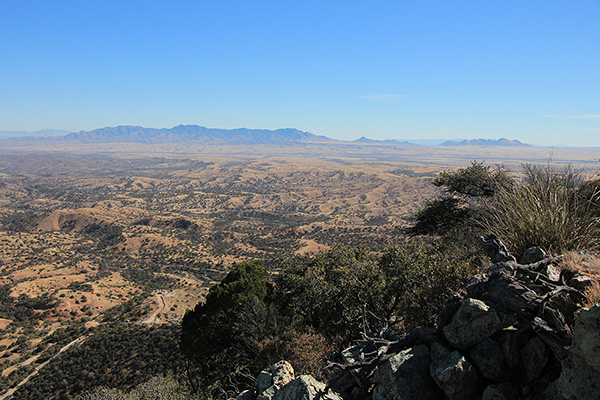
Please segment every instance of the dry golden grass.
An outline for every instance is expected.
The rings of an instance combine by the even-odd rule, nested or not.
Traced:
[[[600,279],[600,258],[593,254],[587,254],[576,252],[567,252],[561,265],[565,269],[573,271],[578,271],[595,278]]]
[[[584,306],[589,307],[593,306],[594,305],[599,302],[600,302],[600,284],[598,281],[594,281],[590,287],[586,289],[585,293],[584,293],[587,300],[584,304]]]
[[[597,255],[591,254],[586,254],[575,252],[569,252],[564,255],[564,257],[560,267],[571,271],[580,272],[595,279],[592,283],[592,285],[585,290],[584,294],[587,300],[583,305],[589,307],[599,302],[600,302],[600,259]]]
[[[331,249],[330,246],[320,244],[313,240],[301,239],[301,246],[303,246],[294,253],[297,255],[305,255],[314,254]]]
[[[3,330],[13,321],[9,319],[0,318],[0,330]]]

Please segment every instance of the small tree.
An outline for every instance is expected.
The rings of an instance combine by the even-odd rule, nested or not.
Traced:
[[[492,167],[473,161],[471,166],[450,171],[441,172],[439,177],[432,181],[434,185],[445,189],[441,196],[429,202],[426,207],[417,213],[415,217],[415,225],[407,229],[408,235],[436,235],[440,236],[449,235],[455,238],[477,227],[481,209],[479,205],[482,198],[488,198],[493,196],[501,190],[509,188],[513,185],[513,181],[503,167]]]
[[[196,363],[201,385],[205,387],[212,385],[213,390],[220,390],[227,387],[226,378],[231,373],[245,368],[252,364],[258,353],[261,341],[278,331],[278,313],[272,301],[273,287],[269,280],[268,272],[257,262],[249,262],[236,265],[221,282],[210,289],[205,302],[197,305],[193,311],[188,311],[182,319],[180,348],[185,356]]]

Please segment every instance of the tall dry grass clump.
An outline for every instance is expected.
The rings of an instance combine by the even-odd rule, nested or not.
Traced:
[[[561,171],[557,171],[549,165],[543,167],[524,164],[524,178],[513,186],[501,188],[493,197],[483,200],[484,211],[481,225],[488,231],[494,232],[508,245],[513,253],[519,255],[531,246],[539,246],[549,253],[558,254],[571,250],[600,250],[600,180],[587,180],[570,166]]]

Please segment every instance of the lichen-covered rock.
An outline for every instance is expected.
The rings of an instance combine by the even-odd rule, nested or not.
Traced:
[[[295,379],[294,371],[292,365],[287,361],[282,360],[271,366],[271,373],[272,377],[273,385],[280,389],[289,382]]]
[[[471,360],[481,375],[486,378],[495,382],[502,381],[505,375],[504,358],[502,351],[496,342],[488,338],[473,347],[470,351]]]
[[[342,398],[331,391],[325,391],[326,385],[318,381],[310,375],[302,375],[288,383],[275,393],[274,400],[311,400],[315,399],[324,400],[342,400]]]
[[[559,282],[561,277],[561,270],[559,267],[552,264],[548,264],[548,265],[542,267],[537,271],[544,276],[549,280],[552,282]]]
[[[571,349],[572,354],[580,356],[588,365],[596,370],[600,373],[600,302],[595,305],[582,311],[577,318],[573,334],[573,341]]]
[[[452,319],[451,323],[443,328],[443,333],[450,344],[454,347],[460,350],[465,350],[487,338],[502,328],[502,323],[496,311],[482,301],[477,299],[467,298],[462,303],[460,307]]]
[[[433,379],[449,400],[468,400],[476,398],[481,392],[481,383],[480,378],[472,364],[461,354],[457,351],[452,351],[437,343],[433,343],[431,349],[431,356],[430,373]]]
[[[536,336],[531,339],[521,351],[521,357],[526,378],[528,382],[532,382],[540,376],[549,359],[549,351],[545,344]]]
[[[386,363],[377,368],[372,381],[376,383],[372,396],[373,400],[430,399],[434,399],[439,398],[441,394],[429,374],[430,357],[427,345],[420,345],[404,350],[390,358]]]
[[[270,371],[262,371],[259,375],[257,381],[257,391],[258,393],[257,400],[272,400],[281,388],[294,379],[294,371],[292,366],[289,362],[282,360],[271,366]]]
[[[597,304],[592,307],[581,312],[576,322],[573,333],[573,341],[570,355],[563,363],[563,369],[558,384],[558,389],[563,398],[570,400],[596,399],[600,399],[600,381],[598,378],[600,374],[600,304]]]

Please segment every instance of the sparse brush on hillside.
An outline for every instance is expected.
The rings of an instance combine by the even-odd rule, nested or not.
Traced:
[[[22,386],[13,394],[12,399],[19,400],[33,400],[49,398],[64,400],[71,399],[96,386],[129,390],[155,376],[172,373],[182,366],[182,359],[177,346],[177,327],[170,325],[148,327],[135,324],[114,323],[97,327],[80,345],[71,347],[60,356],[53,359],[34,377]],[[76,332],[62,332],[55,340],[63,342],[62,335],[71,335]]]
[[[112,389],[102,386],[98,387],[91,391],[77,397],[76,400],[194,400],[199,398],[190,394],[186,387],[172,377],[167,377],[157,376],[137,386],[133,389],[127,392],[116,389]]]
[[[544,167],[529,165],[523,165],[524,179],[517,184],[498,191],[494,196],[483,200],[484,213],[481,222],[485,230],[496,233],[508,246],[513,253],[519,255],[531,246],[539,246],[547,252],[557,255],[570,250],[598,250],[600,246],[600,180],[585,180],[581,174],[569,167],[557,172],[550,164]]]

